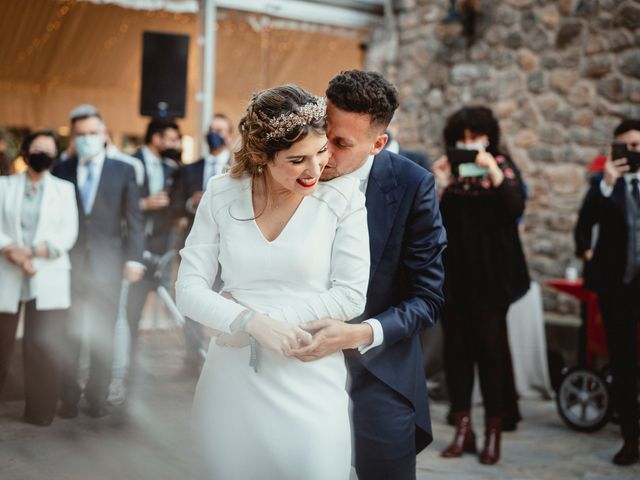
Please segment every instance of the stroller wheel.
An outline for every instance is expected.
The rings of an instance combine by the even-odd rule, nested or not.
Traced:
[[[611,415],[612,407],[611,395],[606,381],[601,375],[594,371],[586,368],[574,367],[567,372],[558,389],[556,399],[559,415],[568,426],[575,430],[585,432],[593,432],[599,430],[608,422]]]

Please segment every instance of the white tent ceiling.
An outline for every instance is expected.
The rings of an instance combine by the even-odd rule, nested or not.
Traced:
[[[201,10],[201,5],[207,1],[213,2],[217,7],[255,13],[259,13],[282,18],[354,28],[365,28],[373,26],[380,21],[384,5],[386,0],[333,0],[323,1],[301,0],[80,0],[101,4],[113,4],[128,8],[147,10],[163,10],[179,13],[196,13]]]

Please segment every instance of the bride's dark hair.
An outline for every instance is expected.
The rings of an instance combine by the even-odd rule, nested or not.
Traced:
[[[267,163],[273,161],[277,152],[288,149],[297,142],[303,139],[312,131],[319,134],[324,134],[326,130],[326,116],[322,115],[315,118],[306,117],[305,121],[299,124],[294,121],[282,128],[277,133],[273,122],[280,118],[292,114],[294,119],[304,114],[303,107],[316,104],[319,98],[292,83],[264,90],[253,95],[245,113],[239,124],[239,131],[241,135],[240,147],[234,154],[234,158],[230,170],[230,175],[236,179],[248,173],[253,176],[258,176]]]

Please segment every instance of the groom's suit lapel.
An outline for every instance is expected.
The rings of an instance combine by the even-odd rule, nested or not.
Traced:
[[[404,192],[400,187],[395,173],[392,166],[390,155],[383,151],[375,157],[368,183],[366,194],[366,202],[370,240],[371,266],[370,278],[372,279],[384,251],[390,233],[392,229],[397,211]]]

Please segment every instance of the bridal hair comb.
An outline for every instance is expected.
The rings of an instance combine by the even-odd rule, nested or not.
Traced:
[[[274,118],[268,118],[265,114],[260,115],[266,120],[269,126],[273,130],[266,135],[266,140],[275,139],[282,139],[293,127],[307,125],[322,118],[326,115],[326,97],[315,97],[315,99],[301,107],[297,112],[286,113]]]

